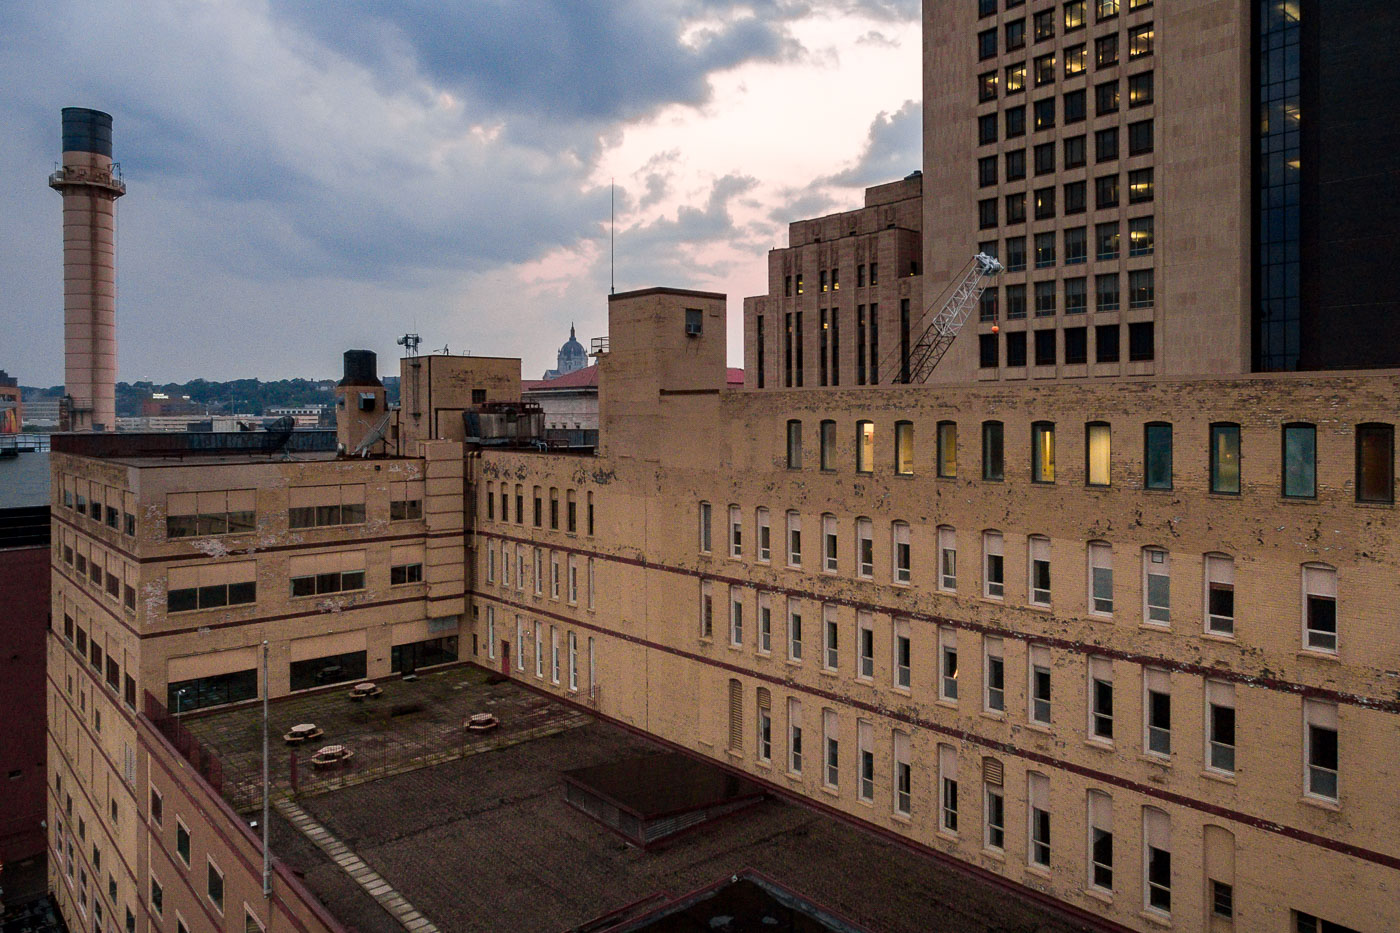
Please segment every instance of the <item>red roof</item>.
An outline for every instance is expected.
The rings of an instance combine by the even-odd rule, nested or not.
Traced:
[[[549,380],[521,380],[522,392],[560,390],[586,388],[596,388],[598,384],[598,369],[596,364]],[[744,382],[744,369],[728,367],[726,381],[728,386],[742,386]]]

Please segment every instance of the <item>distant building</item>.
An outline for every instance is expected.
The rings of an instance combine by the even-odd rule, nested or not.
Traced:
[[[575,329],[571,324],[570,337],[561,347],[557,355],[556,368],[545,372],[542,378],[546,380],[554,379],[585,368],[589,365],[587,350],[576,340]]]
[[[23,402],[21,417],[22,426],[50,428],[57,428],[60,417],[61,398],[57,396],[44,396],[42,397],[32,397]]]
[[[309,405],[307,406],[280,406],[267,408],[265,413],[268,418],[292,417],[296,423],[296,427],[314,428],[323,425],[327,412],[327,406],[321,405]]]
[[[0,434],[13,433],[19,433],[23,418],[23,409],[20,392],[16,379],[8,376],[4,370],[0,370]]]
[[[522,382],[522,398],[538,403],[545,412],[545,431],[597,431],[599,423],[598,410],[598,372],[596,366],[589,366],[562,376],[535,381],[527,380]],[[744,370],[730,367],[727,371],[727,385],[743,386]]]
[[[151,417],[204,414],[205,408],[191,400],[190,396],[171,397],[164,393],[154,393],[148,398],[143,400],[141,404],[141,416],[147,418]]]

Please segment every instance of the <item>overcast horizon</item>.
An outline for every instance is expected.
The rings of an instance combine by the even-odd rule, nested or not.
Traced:
[[[617,291],[661,285],[727,292],[731,365],[740,365],[742,298],[766,292],[766,252],[786,244],[788,222],[860,206],[864,186],[895,180],[921,167],[919,4],[914,0],[550,0],[519,6],[486,0],[438,3],[153,0],[136,16],[117,4],[68,0],[46,7],[0,7],[0,120],[0,211],[8,221],[0,264],[0,365],[26,386],[63,382],[61,205],[45,182],[60,156],[60,109],[72,105],[104,110],[114,117],[114,150],[129,190],[118,203],[118,380],[336,378],[345,348],[373,349],[384,373],[395,372],[398,335],[419,332],[423,348],[523,358],[524,378],[538,378],[576,323],[580,341],[605,333],[611,180],[616,184]]]

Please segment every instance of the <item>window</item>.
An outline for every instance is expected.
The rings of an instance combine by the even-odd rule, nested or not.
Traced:
[[[390,585],[419,583],[423,582],[423,566],[421,562],[396,565],[390,567]]]
[[[550,502],[550,529],[559,530],[559,500],[557,488],[551,488],[549,492]],[[508,520],[508,515],[504,490],[502,496],[502,520]],[[709,551],[709,539],[707,535],[705,550]]]
[[[939,781],[941,802],[940,813],[940,828],[943,832],[954,834],[958,832],[958,761],[957,750],[951,745],[939,744],[938,749]]]
[[[577,530],[577,509],[576,494],[574,490],[567,490],[566,495],[566,532],[571,535],[576,534]],[[517,492],[517,519],[523,524],[523,518],[520,513],[521,505],[519,492]]]
[[[788,420],[787,425],[787,469],[800,469],[802,465],[802,425],[800,420]]]
[[[787,707],[788,713],[788,742],[789,754],[788,769],[790,773],[801,774],[803,762],[801,705],[799,700],[795,698],[789,698]]]
[[[994,112],[978,117],[978,141],[981,146],[997,142],[997,116]]]
[[[1005,672],[1002,640],[998,638],[984,638],[984,710],[991,712],[1005,712]]]
[[[1054,424],[1050,422],[1034,422],[1032,426],[1032,481],[1040,483],[1053,483],[1055,479],[1055,449]]]
[[[859,771],[857,794],[858,799],[869,802],[873,800],[875,782],[874,777],[873,734],[873,726],[870,721],[861,719],[857,723],[857,736]]]
[[[1154,34],[1154,28],[1152,22],[1138,27],[1131,28],[1128,32],[1128,47],[1129,61],[1153,54]]]
[[[772,730],[771,693],[767,688],[759,687],[756,692],[757,718],[757,733],[756,740],[757,756],[760,761],[765,762],[771,761],[772,753]]]
[[[1116,207],[1119,203],[1119,178],[1117,174],[1097,177],[1095,184],[1096,200],[1096,208],[1101,209]]]
[[[1119,83],[1116,79],[1098,84],[1095,89],[1096,99],[1096,115],[1100,116],[1118,112],[1120,104]],[[1116,58],[1116,34],[1113,38],[1113,53]]]
[[[728,684],[728,703],[729,707],[728,728],[728,747],[730,751],[742,751],[743,745],[743,691],[742,684],[736,679],[729,679]]]
[[[1005,23],[1005,47],[1008,52],[1025,46],[1025,19],[1019,19]]]
[[[1006,336],[1006,366],[1011,367],[1023,367],[1027,364],[1026,331],[1009,332]],[[1008,286],[1009,297],[1013,288],[1022,290],[1025,286]],[[1022,308],[1024,309],[1024,296],[1021,296]],[[1020,316],[1024,318],[1024,310],[1022,311]]]
[[[1019,320],[1026,318],[1026,286],[1022,284],[1006,286],[1007,314],[1007,320]],[[1020,268],[1024,269],[1025,265],[1024,246],[1024,238],[1016,238],[1021,249],[1018,255],[1021,263]],[[1018,365],[1024,365],[1024,360]]]
[[[732,647],[740,647],[743,642],[743,590],[736,586],[731,586],[729,590],[730,596],[730,625],[729,642]]]
[[[1077,227],[1064,230],[1064,241],[1065,261],[1066,265],[1081,264],[1087,261],[1087,232],[1085,227]]]
[[[765,563],[769,562],[771,558],[771,540],[769,510],[763,506],[756,510],[756,517],[758,560]]]
[[[167,612],[171,613],[256,603],[255,561],[244,561],[236,563],[172,568],[168,573]],[[361,571],[358,588],[363,588],[363,571]]]
[[[1065,364],[1085,364],[1087,360],[1087,327],[1069,327],[1064,330],[1065,358]],[[1067,292],[1074,282],[1078,282],[1081,290],[1083,286],[1083,279],[1066,281]],[[1084,313],[1082,304],[1076,309],[1067,309],[1067,313]],[[1078,295],[1078,300],[1082,303],[1084,297],[1081,291]],[[1067,294],[1067,298],[1075,297],[1071,294]]]
[[[1129,107],[1135,107],[1153,103],[1153,74],[1151,71],[1131,76],[1128,81]]]
[[[1095,133],[1095,141],[1096,161],[1100,163],[1117,159],[1119,146],[1118,139],[1118,131],[1116,127],[1099,130]]]
[[[1026,178],[1026,155],[1024,149],[1018,149],[1006,153],[1005,158],[1006,162],[1005,171],[1007,182]],[[1007,240],[1007,264],[1009,270],[1015,271],[1013,245],[1013,240]],[[1024,263],[1024,249],[1021,250],[1022,258],[1020,263]]]
[[[998,532],[984,532],[983,539],[984,563],[984,596],[997,599],[1004,598],[1004,569],[1003,536]]]
[[[938,631],[939,651],[939,699],[954,702],[958,700],[958,654],[956,630],[948,627],[940,627]]]
[[[1118,16],[1120,0],[1096,0],[1096,19],[1100,21]]]
[[[868,518],[856,518],[855,523],[855,572],[868,579],[875,576],[875,536],[874,526]]]
[[[1322,797],[1327,800],[1337,800],[1338,743],[1337,738],[1337,705],[1323,700],[1303,700],[1303,757],[1306,763],[1305,782],[1302,789],[1311,797]]]
[[[896,619],[893,625],[893,684],[896,688],[907,689],[911,688],[911,646],[909,624],[907,620]]]
[[[699,522],[698,526],[699,544],[699,550],[703,553],[709,553],[712,548],[712,508],[710,503],[702,501],[699,505]],[[489,566],[488,568],[488,582],[489,580]]]
[[[997,368],[999,364],[999,347],[997,334],[979,334],[979,367],[983,369]]]
[[[997,760],[984,758],[983,763],[984,777],[990,770],[995,772],[996,783],[984,778],[984,844],[986,848],[996,851],[1003,851],[1005,843],[1005,813],[1003,789],[1001,782],[1002,769],[999,761],[994,769],[989,768],[989,763]]]
[[[787,511],[786,516],[787,537],[788,545],[788,567],[801,567],[801,526],[800,515],[794,511]]]
[[[1109,544],[1102,542],[1091,542],[1088,548],[1089,570],[1089,608],[1092,613],[1103,615],[1111,615],[1113,608],[1113,585],[1112,550]]]
[[[824,635],[824,652],[823,665],[825,669],[833,671],[839,669],[839,649],[838,626],[835,606],[825,605],[822,608]]]
[[[191,854],[191,840],[188,828],[177,817],[176,834],[176,850],[177,854],[188,868],[190,864]]]
[[[994,70],[978,75],[978,98],[979,102],[994,100],[997,96],[997,83],[998,77],[997,72]],[[863,267],[858,271],[862,273],[858,277],[858,286],[863,283]]]
[[[952,527],[944,525],[937,528],[939,569],[938,576],[938,588],[946,592],[956,592],[956,576],[957,565],[956,532]]]
[[[1143,618],[1145,624],[1170,625],[1170,580],[1169,555],[1164,549],[1150,548],[1143,548],[1143,593],[1144,597]]]
[[[1064,31],[1069,32],[1084,28],[1086,21],[1086,0],[1072,0],[1064,5]]]
[[[1112,663],[1108,658],[1088,658],[1089,693],[1089,733],[1094,738],[1110,742],[1114,739],[1113,724],[1113,686]]]
[[[1048,869],[1050,865],[1050,790],[1048,776],[1034,772],[1028,772],[1028,861],[1032,865]]]
[[[949,421],[940,421],[937,426],[937,448],[938,476],[945,478],[951,478],[956,476],[957,449],[957,426],[955,422]]]
[[[728,510],[729,528],[729,550],[731,558],[742,558],[742,520],[740,507],[736,505],[731,505]]]
[[[1151,255],[1154,250],[1154,225],[1152,216],[1134,218],[1129,221],[1129,256],[1138,256]]]
[[[224,877],[211,859],[207,864],[207,892],[209,900],[221,915],[224,910]]]
[[[1235,621],[1234,588],[1234,563],[1230,557],[1223,555],[1205,555],[1206,632],[1233,637]]]
[[[834,789],[839,786],[839,738],[837,714],[834,710],[824,709],[823,714],[824,764],[823,781],[826,786]]]
[[[1117,222],[1100,223],[1096,227],[1096,255],[1099,260],[1117,259],[1119,255],[1119,226]],[[1119,295],[1118,278],[1116,274],[1096,276],[1099,311],[1119,310]]]
[[[1005,199],[1006,207],[1006,224],[1012,224],[1024,223],[1026,218],[1026,195],[1021,193],[1007,195]],[[993,210],[993,220],[995,215]]]
[[[1129,350],[1129,361],[1149,361],[1153,359],[1155,354],[1155,327],[1153,321],[1141,321],[1128,324]],[[1137,273],[1130,273],[1131,280]]]
[[[897,521],[892,524],[892,579],[895,584],[908,584],[911,579],[911,554],[910,527],[906,522]]]
[[[1314,498],[1316,494],[1316,427],[1310,424],[1290,424],[1283,427],[1282,438],[1282,492],[1285,497],[1296,498]]]
[[[1143,820],[1145,891],[1145,908],[1166,914],[1171,911],[1171,870],[1170,821],[1166,813],[1153,807],[1143,807]]]
[[[993,28],[979,32],[977,41],[978,41],[979,60],[985,60],[990,58],[994,58],[997,54],[997,30]]]
[[[1168,423],[1153,422],[1145,425],[1144,472],[1144,488],[1149,489],[1172,489],[1172,425]]]
[[[292,597],[304,597],[362,590],[366,587],[365,551],[353,551],[334,554],[326,554],[292,559],[290,563],[290,593]],[[510,561],[503,543],[502,547],[503,565],[503,581],[508,585]]]
[[[1087,804],[1089,835],[1089,885],[1100,890],[1111,892],[1113,887],[1113,843],[1112,802],[1109,795],[1100,791],[1090,790],[1087,794]]]
[[[1026,86],[1027,68],[1024,61],[1005,67],[1005,94],[1009,94],[1023,92]]]
[[[1154,147],[1153,136],[1153,121],[1149,119],[1129,124],[1127,128],[1128,136],[1128,149],[1130,157],[1152,152]]]
[[[1228,920],[1233,919],[1233,888],[1231,884],[1211,878],[1211,910],[1213,916]]]
[[[1338,651],[1338,634],[1336,608],[1337,592],[1337,571],[1332,567],[1322,564],[1305,564],[1302,569],[1303,585],[1303,618],[1304,622],[1303,643],[1307,649],[1333,654]]]
[[[1029,649],[1029,665],[1028,718],[1031,722],[1049,726],[1051,721],[1051,661],[1049,647],[1042,645],[1032,645]]]
[[[1004,480],[1004,461],[1003,450],[1004,428],[1001,421],[987,421],[982,423],[982,480],[999,482]]]
[[[1129,204],[1151,202],[1154,198],[1154,169],[1150,167],[1129,172],[1128,178],[1129,194]]]
[[[914,431],[913,423],[909,421],[896,421],[895,426],[895,472],[900,475],[912,475],[914,471],[913,463]]]
[[[568,631],[567,637],[568,690],[577,692],[578,686],[578,663],[577,636],[573,631]]]
[[[997,201],[995,197],[978,201],[979,229],[986,229],[998,227]],[[1010,203],[1008,198],[1008,209]]]
[[[860,420],[857,424],[857,437],[856,441],[857,451],[856,463],[857,472],[872,473],[874,469],[874,429],[873,422]]]
[[[1390,424],[1359,424],[1356,429],[1355,475],[1356,501],[1388,504],[1394,502],[1394,429]]]
[[[1086,481],[1089,486],[1108,486],[1110,482],[1111,450],[1111,426],[1105,422],[1092,422],[1086,425]]]
[[[1235,771],[1235,689],[1232,684],[1207,680],[1206,685],[1206,765],[1209,770],[1231,774]]]
[[[1057,302],[1056,285],[1054,281],[1035,282],[1035,313],[1037,317],[1053,316],[1056,312]],[[1037,365],[1048,365],[1054,363],[1054,340],[1050,339],[1037,338]]]
[[[1143,673],[1144,681],[1144,750],[1149,754],[1168,758],[1172,752],[1171,735],[1171,697],[1169,672],[1159,669],[1145,668]]]
[[[1034,17],[1034,38],[1037,42],[1053,38],[1055,34],[1055,11],[1051,9],[1036,13]]]
[[[1069,92],[1064,95],[1063,107],[1065,125],[1081,122],[1087,117],[1086,93],[1083,89]],[[1081,59],[1083,49],[1079,48]],[[1083,137],[1075,137],[1079,140]]]
[[[1056,259],[1055,232],[1035,234],[1035,262],[1036,268],[1044,268],[1054,266]]]
[[[798,600],[790,598],[787,600],[788,612],[788,656],[789,660],[800,662],[803,655],[803,639],[801,605]]]
[[[699,608],[700,620],[700,637],[707,639],[712,637],[713,631],[713,586],[711,581],[703,579],[700,583],[700,603]]]
[[[911,812],[912,786],[912,773],[909,734],[895,729],[893,733],[893,757],[895,774],[893,807],[895,813],[904,816],[909,816]]]
[[[1095,359],[1097,363],[1117,363],[1120,357],[1119,332],[1119,326],[1115,324],[1095,326],[1095,342],[1096,352]]]
[[[151,893],[150,897],[151,905],[155,912],[159,915],[163,915],[163,887],[156,878],[151,877]]]
[[[867,680],[874,677],[874,645],[873,616],[868,612],[860,610],[857,614],[857,645],[858,655],[857,678]]]
[[[1219,423],[1210,426],[1210,487],[1212,493],[1227,494],[1239,494],[1241,490],[1241,453],[1239,424]]]
[[[822,470],[835,470],[836,434],[836,426],[834,420],[822,420],[819,425],[819,465]]]
[[[1056,189],[1052,186],[1034,190],[1035,216],[1037,220],[1054,218],[1056,214]]]

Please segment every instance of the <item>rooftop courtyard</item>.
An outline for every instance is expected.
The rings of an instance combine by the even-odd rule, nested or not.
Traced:
[[[757,928],[922,933],[1057,933],[1081,929],[1077,923],[890,840],[810,808],[771,797],[643,849],[566,802],[566,773],[597,767],[614,780],[630,768],[606,768],[666,752],[655,743],[474,668],[454,667],[406,682],[386,681],[380,697],[352,702],[348,688],[273,702],[275,811],[272,830],[273,854],[303,875],[308,886],[348,928],[365,933],[413,931],[740,930],[752,928],[747,917],[767,917]],[[225,795],[245,810],[255,804],[261,749],[261,709],[255,705],[187,719],[185,724],[226,761]],[[356,753],[347,767],[333,774],[298,775],[299,794],[290,795],[289,753],[280,736],[298,723],[315,723],[325,735],[298,752],[299,764],[324,743],[348,745]],[[480,711],[493,713],[501,725],[488,733],[467,735],[464,719]],[[655,788],[638,788],[617,798],[654,800]],[[642,768],[636,774],[666,774],[667,768]]]

